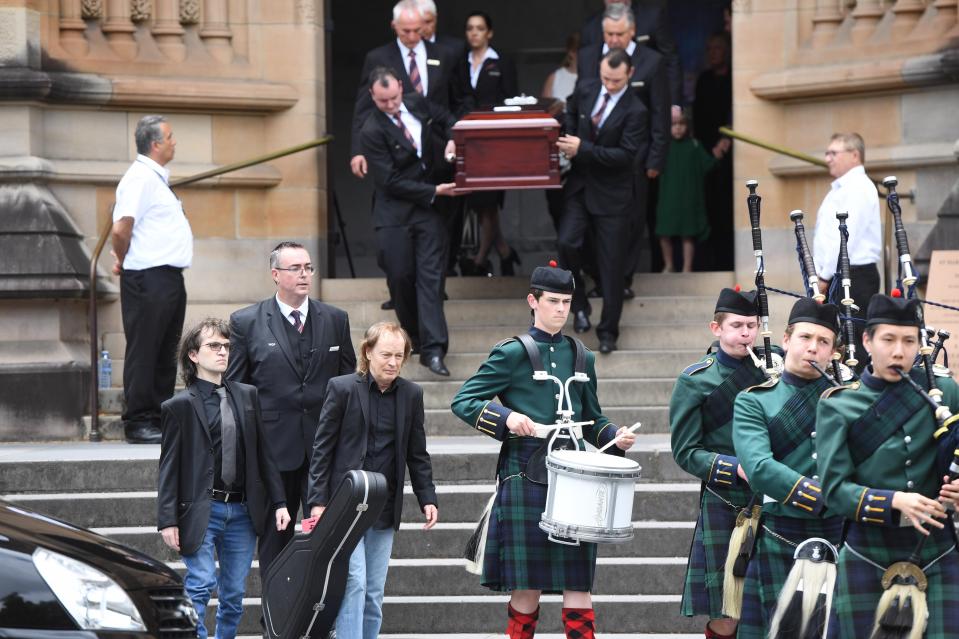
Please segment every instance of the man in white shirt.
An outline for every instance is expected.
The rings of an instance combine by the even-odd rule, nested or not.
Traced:
[[[135,132],[137,157],[118,184],[113,215],[112,242],[115,257],[114,274],[120,275],[122,319],[126,338],[123,379],[125,406],[123,417],[125,439],[131,443],[160,443],[160,404],[173,395],[176,373],[176,349],[184,320],[186,296],[182,273],[192,262],[193,235],[179,200],[169,185],[169,170],[165,167],[174,157],[176,142],[170,125],[162,115],[147,115],[138,122]]]
[[[851,295],[859,309],[854,315],[863,319],[870,297],[879,291],[880,283],[878,264],[881,258],[882,233],[878,192],[873,182],[866,174],[863,166],[865,151],[863,138],[857,133],[836,133],[831,137],[825,156],[829,171],[834,180],[818,211],[815,229],[813,251],[821,292],[826,293],[837,273],[840,239],[837,212],[848,212],[846,223],[849,233],[847,244],[850,265]],[[854,324],[856,331],[857,353],[865,353],[862,346],[862,324],[858,322]],[[862,370],[866,362],[863,356],[857,369]]]

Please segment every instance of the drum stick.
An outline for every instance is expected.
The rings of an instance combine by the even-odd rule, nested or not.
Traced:
[[[603,452],[609,448],[614,444],[619,441],[620,441],[623,435],[637,431],[641,426],[641,422],[636,422],[628,429],[624,432],[619,434],[612,440],[600,448],[599,448],[597,452]]]

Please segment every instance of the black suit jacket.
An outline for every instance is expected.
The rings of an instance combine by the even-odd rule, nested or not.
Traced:
[[[568,134],[578,136],[581,141],[578,152],[572,159],[572,168],[563,187],[567,197],[584,191],[586,207],[592,215],[627,215],[632,208],[634,163],[637,156],[644,157],[646,152],[648,115],[644,106],[632,91],[626,90],[610,113],[603,125],[594,136],[591,114],[603,87],[599,80],[587,80],[579,83],[568,101],[565,116],[565,129]]]
[[[437,33],[435,36],[433,43],[446,48],[455,60],[466,52],[467,46],[465,39],[450,35]]]
[[[212,443],[202,398],[194,384],[176,394],[161,405],[162,439],[158,478],[158,530],[172,526],[179,526],[180,552],[186,555],[195,553],[201,544],[209,522],[210,508],[210,491],[213,486],[214,460]],[[260,409],[256,387],[234,382],[226,382],[229,394],[234,400],[236,424],[242,434],[245,456],[245,495],[251,521],[258,536],[262,535],[268,509],[286,500],[280,476],[269,452],[269,443],[261,426]]]
[[[636,45],[632,57],[633,71],[630,81],[631,90],[643,103],[649,114],[649,150],[645,158],[638,158],[637,169],[655,169],[661,172],[665,166],[671,134],[671,110],[662,55],[647,47]],[[598,78],[603,46],[601,42],[592,46],[580,49],[578,60],[578,81]]]
[[[647,0],[631,3],[636,21],[636,38],[638,43],[648,45],[663,55],[671,104],[682,104],[682,75],[676,45],[671,33],[667,6],[663,0]],[[582,28],[580,47],[586,47],[603,43],[602,22],[603,11],[600,11],[587,19]]]
[[[272,452],[279,470],[290,471],[299,468],[308,460],[329,378],[355,370],[356,361],[347,313],[340,309],[313,299],[309,300],[308,320],[312,330],[313,353],[302,376],[295,366],[295,359],[281,313],[274,296],[263,301],[234,312],[230,317],[231,349],[226,378],[254,385],[258,388],[262,411],[263,429],[270,439]]]
[[[501,56],[497,59],[486,59],[481,67],[475,88],[471,85],[470,76],[470,62],[468,58],[468,54],[464,52],[460,57],[456,74],[456,83],[454,91],[455,101],[461,105],[457,115],[461,116],[480,107],[486,107],[501,104],[507,98],[518,96],[517,77],[514,63],[507,57]]]
[[[396,72],[405,92],[413,92],[413,87],[408,75],[408,60],[402,56],[395,40],[366,53],[358,87],[352,122],[351,156],[364,153],[360,138],[360,132],[370,114],[377,111],[369,92],[368,78],[373,69],[380,66],[389,67]],[[454,112],[458,110],[458,106],[452,103],[452,92],[456,62],[453,52],[445,46],[424,41],[427,54],[427,97],[431,102]]]
[[[314,443],[310,469],[309,506],[325,506],[348,470],[362,470],[368,448],[370,384],[367,376],[356,373],[331,379]],[[396,379],[396,436],[395,440],[396,464],[394,514],[393,526],[397,530],[400,526],[405,473],[408,468],[412,487],[421,509],[429,504],[437,505],[436,491],[433,483],[430,457],[426,449],[425,419],[422,387],[401,377]]]
[[[373,227],[400,226],[410,223],[418,217],[436,214],[432,208],[436,185],[448,169],[443,153],[456,119],[447,111],[414,92],[403,95],[403,104],[422,125],[420,147],[423,151],[421,158],[392,118],[378,109],[374,109],[361,129],[362,152],[366,157],[375,186],[373,209]]]

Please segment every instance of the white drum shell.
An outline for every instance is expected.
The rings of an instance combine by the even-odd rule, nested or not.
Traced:
[[[621,543],[633,539],[632,510],[636,479],[640,476],[641,468],[637,463],[629,459],[593,452],[564,450],[551,452],[546,461],[549,479],[546,508],[542,515],[540,528],[552,535],[584,542],[603,543]]]

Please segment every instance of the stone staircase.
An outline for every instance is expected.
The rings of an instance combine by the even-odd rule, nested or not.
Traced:
[[[625,304],[619,352],[596,358],[600,400],[607,415],[619,424],[644,423],[631,456],[643,467],[643,478],[637,485],[633,514],[635,537],[630,543],[600,546],[594,597],[601,637],[701,635],[704,620],[682,618],[678,613],[683,574],[697,508],[699,485],[675,465],[669,450],[668,403],[674,379],[684,366],[696,360],[712,337],[705,328],[718,288],[733,284],[730,273],[641,275],[634,286],[639,296]],[[524,298],[528,286],[526,278],[449,279],[446,312],[450,328],[449,379],[436,377],[414,361],[402,373],[425,388],[428,443],[439,494],[440,522],[433,531],[421,531],[421,516],[408,487],[403,524],[395,541],[384,606],[384,637],[481,637],[503,632],[506,597],[480,588],[477,578],[464,572],[460,553],[492,488],[498,442],[475,432],[450,414],[449,402],[463,380],[477,368],[493,344],[524,329],[529,317]],[[164,546],[154,527],[158,446],[130,446],[115,440],[99,444],[80,443],[6,446],[0,452],[0,492],[5,499],[101,532],[183,569],[175,554]],[[319,297],[348,311],[356,343],[369,323],[394,316],[378,307],[387,294],[383,280],[324,280]],[[123,436],[116,415],[121,409],[122,390],[116,388],[101,390],[101,428],[109,441]],[[257,634],[261,582],[256,564],[249,577],[241,633]],[[561,633],[559,596],[545,596],[540,628],[545,633]],[[187,323],[208,315],[224,317],[243,304],[208,304],[197,302],[189,305]],[[103,345],[116,355],[123,352],[123,333],[106,333]],[[114,359],[114,380],[122,379],[123,359]],[[584,334],[586,345],[596,347],[595,333]],[[597,318],[602,301],[592,300],[593,318]],[[775,299],[773,317],[786,317]]]

